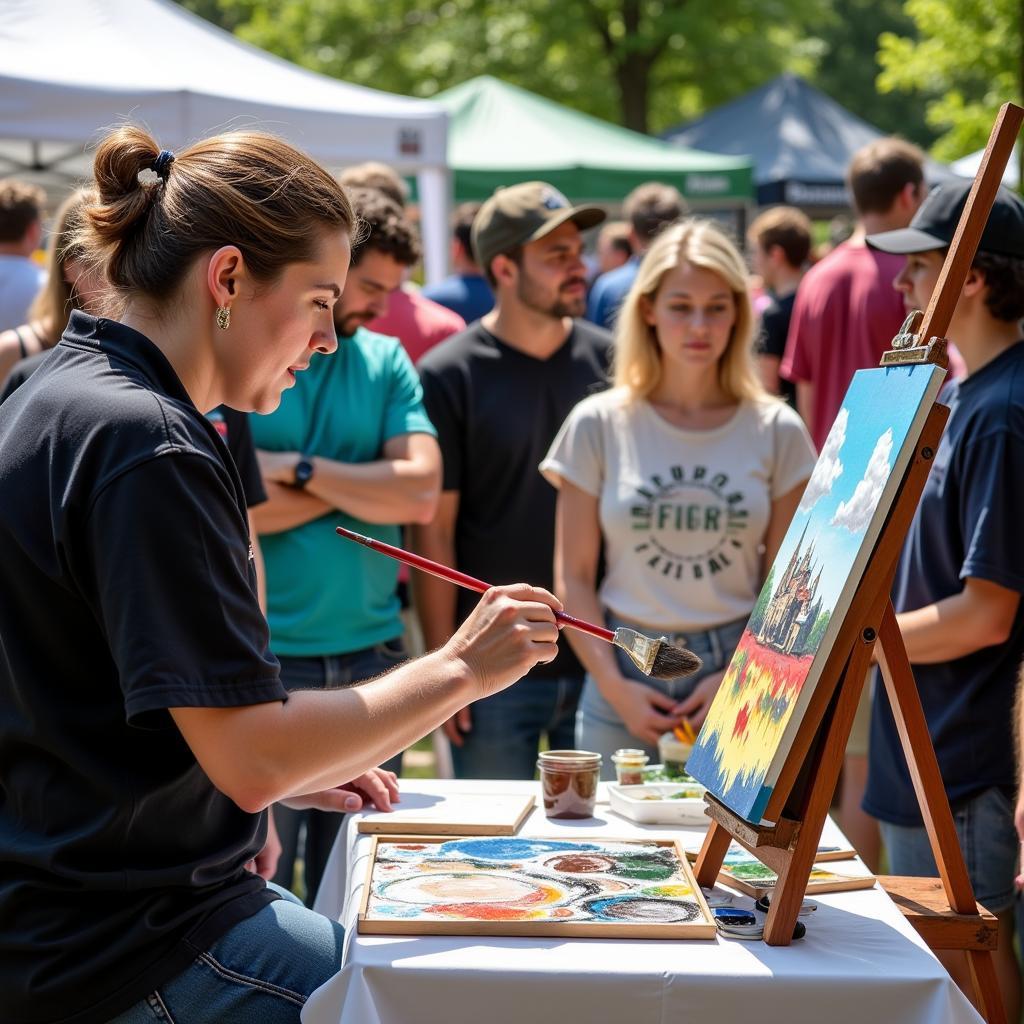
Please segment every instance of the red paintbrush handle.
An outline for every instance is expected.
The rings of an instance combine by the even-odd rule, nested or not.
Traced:
[[[335,530],[340,535],[363,545],[373,550],[443,579],[480,593],[491,589],[491,585],[469,575],[408,551],[339,526]],[[565,626],[579,630],[609,642],[614,639],[614,631],[595,625],[560,611],[555,611],[555,619]]]
[[[613,642],[615,635],[613,630],[593,624],[561,611],[555,611],[555,619],[564,626],[587,633],[608,642]]]

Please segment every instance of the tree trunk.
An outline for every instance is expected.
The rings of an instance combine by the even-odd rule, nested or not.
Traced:
[[[626,127],[639,132],[648,133],[648,111],[650,76],[652,61],[644,54],[628,54],[615,66],[615,73],[620,92],[621,120]]]

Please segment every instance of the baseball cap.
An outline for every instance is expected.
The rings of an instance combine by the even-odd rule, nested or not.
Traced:
[[[598,206],[572,206],[561,192],[549,184],[537,180],[498,189],[482,206],[474,219],[471,231],[471,241],[481,267],[488,267],[495,256],[521,245],[538,240],[568,221],[574,222],[581,231],[602,223],[607,214]]]
[[[869,245],[886,253],[909,254],[949,247],[951,243],[973,184],[973,180],[959,180],[936,186],[927,196],[907,228],[869,235],[866,240]],[[977,251],[1024,259],[1024,203],[1019,196],[1004,187],[1000,187],[981,237]]]

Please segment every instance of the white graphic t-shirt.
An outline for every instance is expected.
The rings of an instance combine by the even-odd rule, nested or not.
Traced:
[[[605,543],[606,572],[598,594],[606,607],[618,617],[661,631],[703,630],[750,615],[761,585],[761,550],[773,502],[810,476],[816,458],[807,432],[797,413],[780,401],[743,401],[726,424],[707,431],[685,430],[665,421],[646,400],[631,398],[623,388],[596,394],[580,402],[565,421],[539,469],[556,488],[565,480],[598,499],[599,520]]]

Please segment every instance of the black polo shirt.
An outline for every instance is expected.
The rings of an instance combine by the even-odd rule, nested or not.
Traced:
[[[214,787],[196,761],[166,709],[177,706],[236,706],[286,699],[257,600],[241,483],[214,426],[195,408],[166,358],[147,338],[124,326],[75,312],[60,344],[27,383],[0,407],[0,681],[0,1014],[6,1023],[107,1021],[177,974],[218,937],[275,898],[260,879],[243,868],[265,841],[265,815],[248,815]]]
[[[247,415],[222,405],[210,411],[207,416],[227,446],[238,470],[247,504],[250,509],[266,501],[267,497],[260,471],[251,429]],[[53,350],[46,349],[20,360],[13,366],[0,390],[0,405],[29,379]]]

